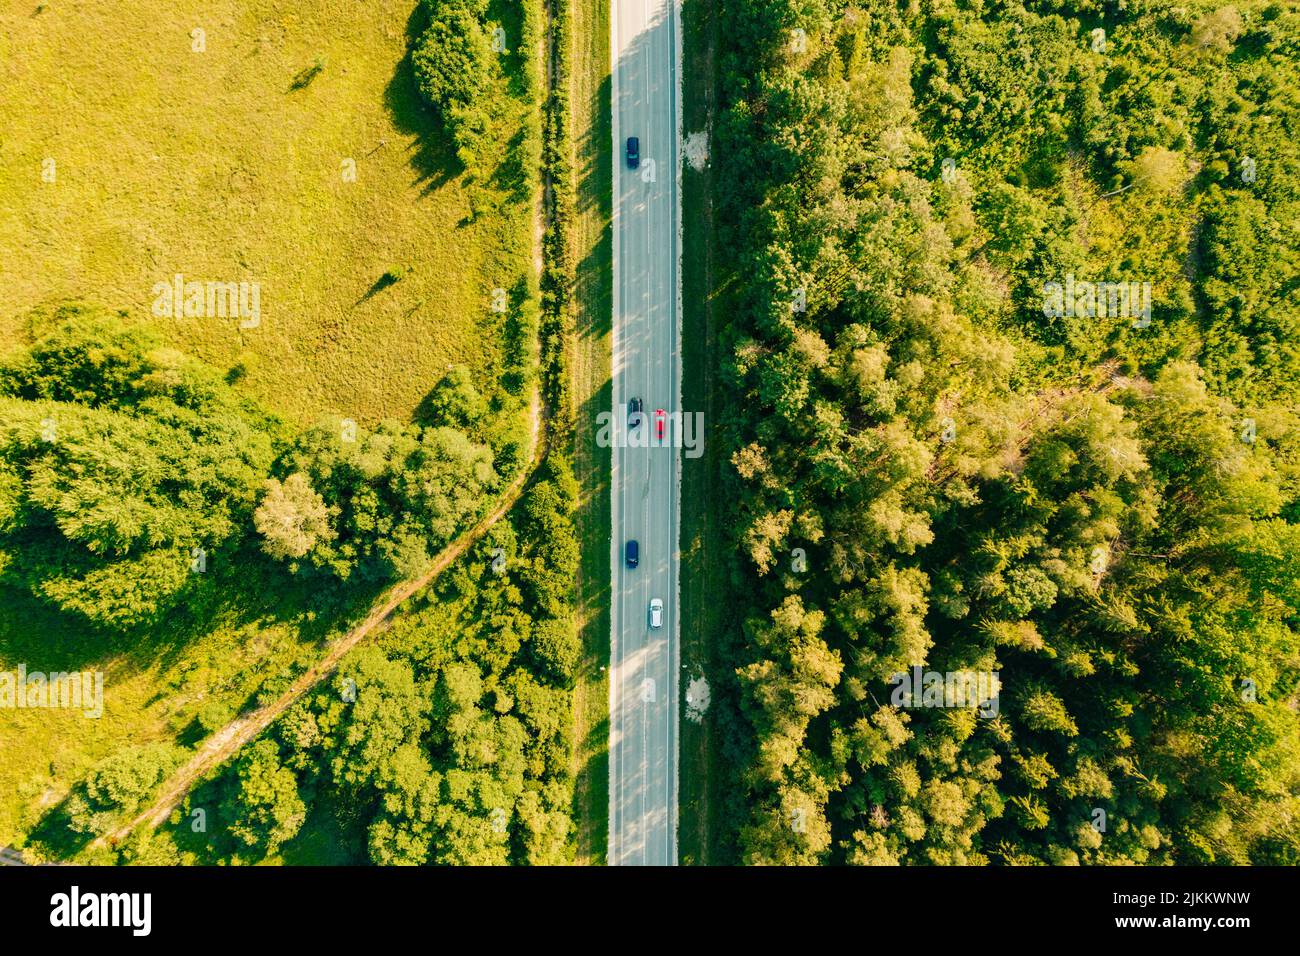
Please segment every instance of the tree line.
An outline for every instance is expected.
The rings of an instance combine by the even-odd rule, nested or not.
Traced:
[[[414,574],[461,529],[478,517],[502,482],[499,463],[517,470],[525,436],[493,414],[464,369],[453,369],[431,396],[426,425],[379,422],[372,430],[335,418],[295,434],[286,424],[244,397],[220,372],[165,346],[160,333],[99,310],[75,305],[56,309],[47,331],[0,366],[0,578],[77,617],[106,635],[143,628],[212,586],[207,566],[250,551],[294,576],[346,582],[350,579],[383,582]]]

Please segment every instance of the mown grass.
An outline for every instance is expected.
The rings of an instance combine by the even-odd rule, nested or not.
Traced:
[[[582,489],[577,521],[582,550],[578,588],[578,610],[584,650],[583,666],[575,695],[578,856],[580,863],[604,864],[608,834],[608,676],[610,633],[610,450],[596,447],[597,414],[612,407],[612,315],[611,230],[610,25],[608,0],[572,0],[571,99],[575,178],[577,188],[574,233],[577,268],[577,320],[570,365],[575,416],[575,471]]]
[[[471,196],[436,121],[419,99],[406,58],[410,38],[422,25],[415,0],[377,0],[362,4],[332,0],[113,0],[45,4],[4,0],[0,11],[0,127],[5,133],[0,158],[0,284],[6,291],[0,317],[0,342],[20,338],[26,309],[56,300],[89,298],[161,326],[180,348],[221,368],[247,363],[246,387],[268,405],[299,421],[327,412],[364,421],[408,415],[451,362],[490,374],[497,360],[499,316],[489,310],[492,288],[512,288],[530,262],[532,220],[526,203],[513,202],[512,182],[485,183]],[[249,330],[219,318],[158,319],[151,315],[153,285],[178,273],[197,281],[255,281],[261,285],[261,325]],[[379,280],[391,268],[411,269],[401,281],[384,288]],[[205,52],[192,52],[194,29],[204,30]],[[55,182],[42,181],[44,160],[54,160]],[[344,160],[355,161],[356,182],[344,181]]]
[[[518,95],[527,52],[513,42],[502,62],[511,96],[492,111],[501,164],[493,177],[468,185],[439,124],[418,98],[406,51],[423,24],[415,0],[216,0],[109,0],[36,4],[0,1],[0,288],[0,342],[6,347],[30,334],[25,317],[33,307],[80,298],[123,309],[128,319],[158,325],[177,347],[220,368],[243,367],[240,386],[269,408],[300,424],[331,413],[366,423],[388,416],[408,419],[452,363],[470,366],[490,393],[507,358],[503,317],[488,308],[494,287],[535,297],[536,139],[534,105]],[[353,593],[351,606],[311,609],[316,597],[232,563],[227,588],[211,606],[183,609],[157,627],[123,637],[93,633],[21,593],[0,592],[0,670],[104,670],[106,710],[97,721],[66,711],[0,711],[0,844],[39,843],[52,858],[77,852],[53,823],[69,790],[97,761],[128,745],[164,740],[191,747],[205,735],[195,715],[214,699],[234,710],[251,705],[264,685],[291,680],[369,598]],[[177,273],[196,281],[256,281],[261,286],[261,323],[243,331],[233,319],[160,319],[151,314],[153,284]],[[284,862],[339,862],[325,817],[314,812],[302,834],[282,854]],[[496,0],[491,15],[516,39],[521,19],[518,4]],[[205,52],[192,52],[194,28],[204,30]],[[42,181],[44,159],[55,160],[55,181]],[[342,163],[355,160],[356,182],[344,181]],[[391,268],[403,270],[397,282],[380,281]]]

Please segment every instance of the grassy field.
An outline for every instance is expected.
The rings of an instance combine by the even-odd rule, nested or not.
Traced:
[[[55,0],[38,8],[31,0],[0,0],[0,283],[6,292],[0,318],[0,342],[20,337],[27,308],[52,301],[87,298],[161,325],[179,348],[222,368],[246,362],[248,388],[266,404],[299,421],[327,411],[365,422],[385,416],[406,417],[451,362],[488,372],[497,359],[496,315],[489,308],[492,288],[513,288],[530,260],[533,222],[525,204],[508,204],[487,185],[471,196],[429,111],[419,102],[405,52],[418,23],[415,0],[307,0]],[[261,325],[249,329],[220,318],[157,319],[151,315],[153,285],[179,274],[196,281],[258,282]],[[393,267],[413,270],[393,287],[375,285]],[[344,181],[346,161],[355,162],[355,182]],[[53,160],[54,182],[43,180],[46,160]],[[202,30],[203,52],[194,52],[196,30]]]
[[[293,422],[336,413],[365,423],[387,416],[408,419],[452,362],[470,366],[490,393],[503,359],[502,316],[489,308],[493,288],[536,294],[536,143],[523,132],[530,105],[518,96],[523,60],[536,52],[511,43],[503,64],[513,97],[492,115],[503,169],[480,184],[468,185],[436,120],[418,99],[406,52],[420,26],[416,0],[244,0],[214,3],[100,0],[35,3],[0,0],[0,284],[0,344],[24,339],[30,310],[71,298],[123,309],[127,319],[157,325],[178,348],[222,369],[243,366],[242,388]],[[47,826],[70,787],[100,759],[129,744],[165,741],[191,747],[207,733],[195,720],[205,706],[234,712],[302,671],[331,636],[346,628],[352,608],[309,611],[310,594],[273,593],[233,571],[226,603],[183,609],[153,631],[117,641],[86,632],[23,594],[0,592],[0,669],[105,671],[105,716],[90,721],[73,712],[5,710],[0,718],[0,845],[42,844],[65,853]],[[153,285],[178,273],[188,280],[259,283],[260,324],[242,330],[232,318],[166,319],[152,315]],[[328,833],[312,835],[316,813],[298,839],[284,849],[284,862],[339,862]],[[512,0],[495,0],[491,14],[516,38],[521,13]],[[393,285],[379,281],[393,267],[406,273]],[[346,160],[355,162],[355,182],[343,176]]]
[[[609,450],[596,447],[596,414],[611,407],[612,330],[610,93],[609,4],[606,0],[573,0],[572,94],[574,165],[577,187],[575,235],[577,264],[577,323],[571,363],[576,421],[575,467],[582,491],[577,524],[582,544],[578,604],[584,649],[584,664],[575,699],[579,861],[591,864],[604,864],[608,833],[608,698],[610,554]]]

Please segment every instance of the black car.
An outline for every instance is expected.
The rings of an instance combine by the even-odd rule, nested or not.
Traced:
[[[641,424],[643,417],[643,407],[641,398],[633,397],[628,404],[628,419],[629,427],[636,428]]]
[[[639,546],[636,540],[632,539],[627,541],[625,548],[625,555],[626,563],[629,568],[636,568],[639,562]]]
[[[639,138],[634,136],[628,138],[626,142],[626,157],[629,169],[636,169],[639,165],[640,156],[639,149]]]

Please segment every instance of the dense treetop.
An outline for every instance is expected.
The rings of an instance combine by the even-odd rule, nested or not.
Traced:
[[[1300,860],[1300,732],[1296,712],[1300,567],[1295,556],[1298,489],[1296,147],[1295,15],[1284,7],[976,3],[849,4],[834,0],[724,2],[724,107],[718,135],[733,172],[719,181],[727,259],[736,272],[724,374],[738,399],[726,428],[742,616],[726,643],[735,670],[722,706],[736,708],[728,748],[746,810],[732,821],[748,862],[1289,862]],[[940,697],[923,707],[896,704],[894,674],[911,668],[997,676],[996,715]],[[1111,302],[1078,283],[1125,283]],[[1069,308],[1053,308],[1050,284],[1070,289]]]

